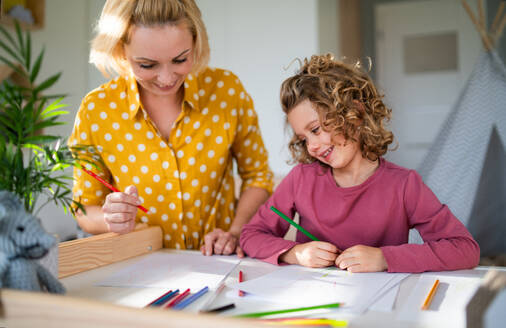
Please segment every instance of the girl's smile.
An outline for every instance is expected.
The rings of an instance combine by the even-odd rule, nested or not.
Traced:
[[[358,160],[362,158],[361,153],[358,148],[357,143],[349,140],[345,140],[342,135],[335,135],[322,129],[318,113],[309,100],[304,100],[296,106],[291,109],[287,116],[288,122],[292,127],[296,136],[299,138],[300,142],[304,143],[309,154],[316,159],[330,166],[335,169],[342,169],[348,167],[351,162]]]

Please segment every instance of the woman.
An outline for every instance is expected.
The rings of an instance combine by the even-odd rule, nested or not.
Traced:
[[[107,0],[98,23],[98,32],[92,43],[90,61],[107,76],[108,72],[118,73],[118,77],[89,93],[82,102],[69,144],[94,145],[103,162],[95,172],[124,192],[111,192],[96,180],[79,170],[75,170],[74,198],[85,206],[86,214],[80,212],[77,219],[82,229],[93,234],[110,231],[124,233],[131,231],[137,221],[161,226],[164,233],[164,246],[181,249],[200,249],[205,255],[236,253],[243,256],[237,240],[242,228],[272,191],[272,177],[252,101],[237,77],[229,71],[208,68],[209,48],[207,36],[200,12],[193,0]],[[242,181],[240,199],[236,202],[234,189],[233,166],[234,158]],[[137,210],[140,204],[149,209],[147,214]]]

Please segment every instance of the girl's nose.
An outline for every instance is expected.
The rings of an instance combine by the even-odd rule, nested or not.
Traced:
[[[312,153],[316,153],[320,147],[319,141],[314,138],[310,138],[308,139],[307,140],[307,147],[309,152]]]

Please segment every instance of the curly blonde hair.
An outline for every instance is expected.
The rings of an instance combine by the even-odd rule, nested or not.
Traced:
[[[96,28],[97,33],[91,43],[90,61],[107,77],[111,74],[127,75],[130,71],[129,63],[125,60],[123,45],[130,43],[131,31],[134,26],[141,26],[152,27],[156,26],[185,24],[193,37],[193,48],[194,63],[192,71],[197,74],[209,64],[210,51],[207,33],[200,11],[194,0],[107,0],[104,6]]]
[[[393,133],[385,128],[385,122],[389,122],[391,115],[391,109],[387,108],[382,100],[383,95],[379,94],[368,74],[359,69],[359,65],[349,65],[336,59],[330,54],[324,55],[313,55],[309,60],[306,58],[297,73],[283,82],[281,87],[280,96],[282,108],[285,114],[289,113],[292,109],[303,101],[308,100],[312,103],[318,113],[322,129],[335,135],[342,134],[346,140],[357,141],[363,157],[372,161],[376,160],[387,152],[389,144],[393,142]],[[289,148],[294,162],[303,163],[310,163],[317,160],[310,155],[305,144],[300,142],[294,134],[289,143]]]

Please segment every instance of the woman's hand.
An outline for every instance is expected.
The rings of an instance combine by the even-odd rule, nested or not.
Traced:
[[[239,235],[231,232],[226,232],[221,229],[215,229],[209,233],[204,236],[204,245],[202,245],[201,250],[202,254],[209,256],[214,254],[219,255],[230,255],[236,253],[240,258],[244,257],[244,253],[239,244]]]
[[[131,185],[126,188],[124,192],[115,192],[107,195],[102,210],[104,214],[104,220],[110,232],[114,232],[122,234],[127,233],[133,230],[135,226],[135,220],[137,212],[137,206],[141,204],[140,199],[139,201],[137,190],[135,186]]]
[[[347,270],[351,272],[373,272],[384,271],[388,269],[387,263],[380,248],[372,247],[361,245],[356,245],[345,250],[339,255],[335,261],[335,264],[338,268]]]
[[[316,268],[327,267],[333,265],[340,251],[335,245],[325,242],[317,241],[314,241],[302,244],[298,244],[280,256],[281,261],[291,264],[298,264],[303,266]]]

